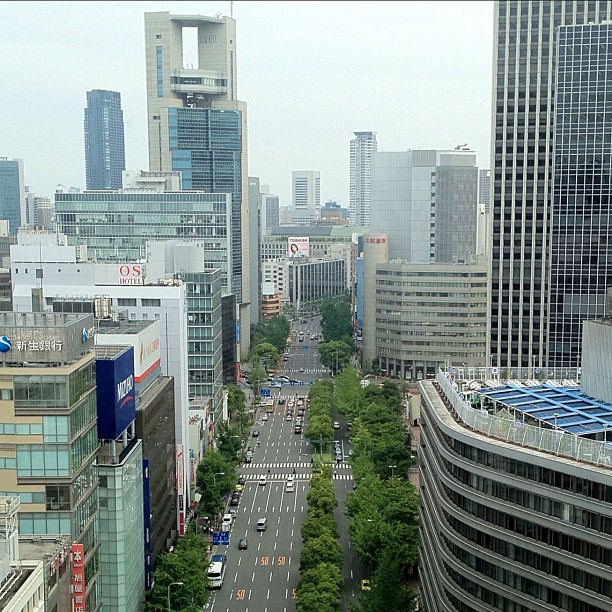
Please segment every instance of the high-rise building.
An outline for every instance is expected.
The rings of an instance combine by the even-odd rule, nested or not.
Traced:
[[[16,235],[19,227],[26,225],[26,198],[24,178],[23,161],[20,159],[14,159],[10,160],[5,157],[0,157],[0,220],[4,220],[8,221],[10,234]]]
[[[495,2],[493,111],[491,256],[490,359],[494,366],[518,366],[539,367],[545,363],[547,307],[548,291],[549,208],[553,165],[552,151],[554,134],[551,124],[554,114],[554,72],[558,27],[564,25],[598,23],[611,18],[612,2],[511,0]]]
[[[122,187],[122,172],[125,168],[125,148],[123,112],[121,108],[121,97],[119,92],[100,90],[87,91],[87,106],[84,111],[84,129],[86,180],[87,190],[118,189]]]
[[[377,151],[376,132],[354,132],[355,138],[350,141],[349,212],[350,225],[370,226],[371,202],[371,163],[373,153]]]
[[[389,234],[389,259],[402,259],[410,263],[458,263],[468,261],[476,254],[477,222],[477,195],[478,173],[475,152],[460,150],[447,151],[425,150],[413,150],[396,152],[375,152],[372,158],[372,208],[370,224],[372,233]]]
[[[307,210],[317,216],[320,210],[320,171],[292,171],[292,189],[293,207],[297,210]]]
[[[478,202],[482,209],[482,212],[489,213],[490,211],[490,191],[491,173],[489,169],[479,169]]]
[[[241,328],[250,330],[249,241],[250,219],[248,197],[246,104],[237,99],[236,22],[232,17],[210,17],[195,15],[172,15],[168,12],[145,13],[145,28],[149,153],[149,170],[154,171],[181,171],[183,189],[231,195],[231,210],[227,252],[230,263],[229,275],[223,277],[229,291],[236,294],[240,305]],[[185,30],[197,31],[197,65],[184,65],[183,43]],[[242,335],[241,348],[246,355],[249,348],[249,333]]]
[[[559,27],[558,34],[555,84],[553,177],[550,207],[549,280],[548,294],[547,363],[548,367],[578,367],[581,363],[583,321],[599,317],[605,314],[607,288],[612,287],[612,212],[610,208],[612,149],[612,99],[607,94],[609,77],[612,72],[612,26],[607,23]]]

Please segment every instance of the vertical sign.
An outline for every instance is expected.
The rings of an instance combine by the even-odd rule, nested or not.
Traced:
[[[176,457],[177,481],[178,507],[178,521],[179,535],[184,535],[185,531],[185,526],[184,489],[184,452],[182,443],[176,445],[177,450]]]
[[[151,549],[151,515],[150,492],[150,473],[149,458],[143,458],[143,504],[144,526],[144,542],[145,564],[145,588],[148,592],[152,587],[152,572]]]
[[[72,608],[73,612],[85,612],[85,595],[86,591],[85,584],[84,549],[84,545],[73,543],[71,546],[72,570]]]

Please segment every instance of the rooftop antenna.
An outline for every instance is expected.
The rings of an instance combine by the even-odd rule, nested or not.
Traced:
[[[234,2],[232,0],[230,3],[230,17],[233,18],[233,6]]]

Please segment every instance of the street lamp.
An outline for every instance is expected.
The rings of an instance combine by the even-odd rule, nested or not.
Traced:
[[[225,475],[225,472],[218,472],[213,475],[213,485],[216,486],[216,476],[219,475]]]
[[[392,472],[391,476],[393,479],[394,475],[394,469],[398,466],[394,465],[390,465],[389,468],[390,468]]]
[[[184,583],[182,582],[173,582],[168,585],[167,590],[167,600],[168,612],[171,612],[170,594],[170,590],[172,586],[177,585],[184,585]]]

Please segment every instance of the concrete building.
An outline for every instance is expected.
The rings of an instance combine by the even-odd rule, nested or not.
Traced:
[[[8,221],[10,235],[16,235],[19,228],[26,225],[26,213],[25,190],[23,160],[19,159],[9,159],[6,157],[0,157],[0,220],[4,220]]]
[[[249,212],[250,216],[249,231],[249,241],[250,247],[253,252],[249,259],[250,268],[248,272],[249,276],[249,281],[251,301],[250,306],[250,320],[254,324],[259,321],[260,314],[259,310],[260,306],[260,276],[259,261],[260,237],[262,230],[262,224],[266,220],[262,218],[263,212],[263,202],[264,196],[260,182],[259,177],[249,177]]]
[[[350,224],[369,228],[371,215],[371,186],[372,156],[377,150],[376,132],[354,132],[355,138],[350,141],[349,180],[349,214]]]
[[[487,294],[487,268],[485,260],[472,264],[413,264],[389,258],[389,237],[384,234],[366,234],[364,249],[363,292],[363,344],[362,363],[368,369],[374,361],[382,373],[396,378],[418,380],[433,376],[437,368],[451,365],[472,366],[486,366]]]
[[[119,92],[103,90],[93,90],[87,92],[87,106],[84,111],[85,172],[86,176],[86,186],[88,190],[118,189],[122,187],[122,173],[125,169],[125,146],[123,112],[121,108],[121,96]]]
[[[419,383],[421,400],[419,460],[420,468],[420,566],[421,603],[423,610],[488,612],[492,610],[590,610],[600,612],[612,609],[611,522],[612,510],[612,453],[607,432],[612,424],[612,405],[585,395],[577,385],[578,369],[530,368],[537,379],[522,377],[529,368],[511,368],[504,371],[496,368],[473,369],[467,376],[460,371],[438,372],[435,379]],[[611,363],[611,350],[592,357],[603,363]]]
[[[555,130],[551,123],[555,116],[554,93],[554,75],[557,53],[557,28],[564,25],[597,24],[612,18],[612,2],[510,0],[494,3],[495,19],[493,63],[494,74],[492,108],[492,187],[491,267],[490,344],[491,362],[501,366],[542,367],[546,362],[549,258],[551,183]],[[584,262],[584,268],[590,267],[590,262]],[[576,84],[578,97],[581,88]]]
[[[292,171],[292,205],[296,212],[303,211],[309,211],[315,218],[319,216],[319,212],[321,207],[320,184],[320,171]]]
[[[148,283],[145,264],[105,264],[88,260],[86,246],[77,247],[64,244],[63,236],[29,233],[18,236],[26,243],[13,246],[11,267],[15,311],[26,313],[36,308],[47,312],[64,311],[68,302],[93,300],[102,307],[107,304],[98,316],[105,316],[118,325],[124,322],[134,327],[140,322],[158,324],[158,340],[152,337],[135,345],[141,363],[161,368],[162,375],[174,378],[174,421],[175,443],[178,447],[187,445],[187,426],[189,403],[188,380],[187,307],[187,285],[178,279],[155,279]],[[45,248],[46,261],[40,263],[39,255],[41,247]],[[185,466],[184,482],[188,482],[188,472]],[[114,338],[112,344],[122,344]],[[190,495],[187,487],[185,495]]]
[[[481,208],[487,215],[490,211],[491,191],[491,171],[488,169],[479,169],[478,202]]]
[[[73,605],[77,596],[83,596],[86,607],[94,611],[101,602],[99,562],[99,514],[98,475],[95,461],[98,448],[95,365],[93,347],[93,314],[69,315],[49,313],[12,313],[0,313],[0,322],[5,338],[0,356],[0,390],[3,420],[0,441],[4,449],[0,464],[0,489],[11,497],[20,496],[19,531],[24,535],[66,535],[73,544],[82,545],[86,583],[82,593],[73,592]]]
[[[278,195],[268,194],[263,194],[262,199],[260,219],[260,228],[261,236],[265,236],[269,230],[279,227],[280,221],[280,200]]]
[[[237,56],[236,21],[230,17],[209,17],[197,15],[172,15],[168,12],[145,13],[145,40],[149,161],[149,169],[153,171],[182,171],[183,189],[218,194],[228,194],[230,206],[228,231],[213,249],[229,261],[229,270],[222,270],[227,282],[227,290],[237,295],[240,306],[240,320],[244,329],[250,329],[250,224],[257,214],[250,211],[248,197],[247,117],[246,104],[237,98]],[[197,29],[197,66],[184,67],[183,59],[183,32],[185,28]],[[244,334],[242,347],[244,354],[248,354],[250,337]]]
[[[277,293],[275,283],[267,280],[262,286],[262,307],[261,317],[264,322],[281,314],[281,301],[279,293]]]
[[[478,172],[475,153],[468,150],[438,151],[434,150],[413,150],[400,152],[376,152],[372,156],[371,234],[389,234],[389,259],[402,259],[411,263],[459,263],[471,261],[477,251],[476,245],[478,208],[477,203]]]
[[[577,367],[581,364],[583,324],[586,320],[600,318],[605,314],[606,292],[612,285],[612,214],[609,203],[612,179],[608,169],[612,163],[612,135],[608,127],[612,122],[612,100],[599,93],[607,87],[607,77],[612,71],[612,50],[607,44],[612,36],[612,26],[608,23],[559,27],[555,80],[553,177],[550,208],[549,276],[547,310],[547,367]],[[597,45],[597,54],[592,53],[592,45]]]

